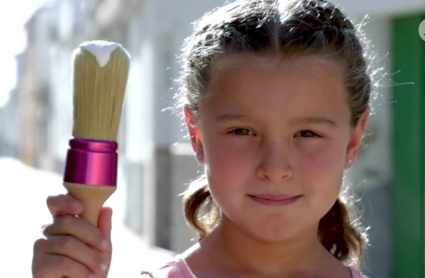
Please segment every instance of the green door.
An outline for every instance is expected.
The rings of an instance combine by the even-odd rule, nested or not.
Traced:
[[[391,78],[394,82],[393,93],[393,173],[393,180],[391,193],[392,197],[393,253],[393,278],[425,278],[424,265],[424,192],[425,179],[424,175],[425,167],[425,59],[425,42],[420,37],[418,31],[419,25],[425,18],[425,14],[395,18],[393,22],[393,47],[392,51],[393,59],[391,74]],[[414,84],[401,85],[407,82],[413,82]]]

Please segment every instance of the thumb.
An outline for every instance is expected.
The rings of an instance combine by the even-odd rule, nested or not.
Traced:
[[[108,207],[103,207],[100,212],[98,219],[98,227],[101,231],[104,236],[110,241],[111,239],[112,219],[112,208]]]

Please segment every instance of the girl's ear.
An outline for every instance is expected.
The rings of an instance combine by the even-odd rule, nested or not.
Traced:
[[[197,161],[201,164],[204,164],[204,152],[202,142],[201,133],[194,117],[190,108],[188,104],[187,103],[184,107],[184,109],[185,121],[188,132],[189,132],[191,144],[196,156]]]
[[[348,163],[348,159],[354,161],[359,149],[362,137],[369,118],[370,112],[370,108],[368,105],[368,107],[359,120],[359,121],[354,131],[351,133],[348,145],[347,147],[345,164],[344,169],[349,169],[353,163]]]

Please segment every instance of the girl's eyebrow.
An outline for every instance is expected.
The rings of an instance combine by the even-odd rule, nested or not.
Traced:
[[[242,114],[238,114],[226,113],[228,114],[223,114],[217,117],[216,116],[215,123],[225,122],[227,121],[244,120],[250,120],[248,116]]]
[[[303,125],[312,124],[325,124],[329,126],[330,127],[334,128],[338,127],[338,126],[336,122],[328,118],[320,116],[316,117],[308,117],[298,118],[292,119],[289,124],[295,126],[305,124]],[[223,114],[217,117],[216,116],[215,123],[217,123],[229,121],[237,121],[237,120],[241,121],[243,120],[252,121],[250,117],[246,115],[240,114],[226,113],[228,114]]]
[[[316,117],[311,117],[297,118],[290,121],[290,124],[296,126],[294,125],[299,125],[306,124],[304,125],[311,124],[325,124],[333,128],[337,128],[338,126],[336,122],[328,118],[320,116]]]

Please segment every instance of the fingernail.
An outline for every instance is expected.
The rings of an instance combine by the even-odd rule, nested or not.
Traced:
[[[95,274],[90,274],[89,278],[96,278]]]
[[[99,266],[102,271],[106,271],[108,267],[108,265],[104,262],[102,261]]]

